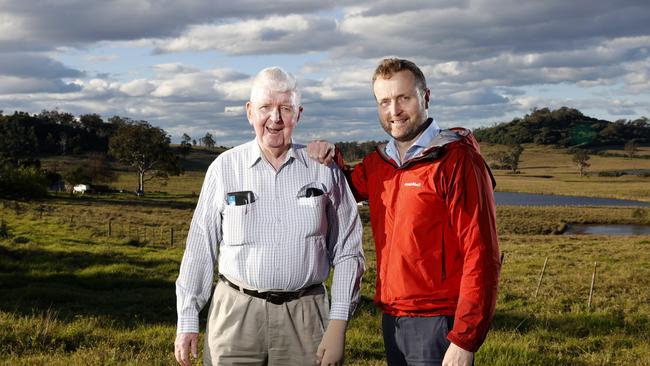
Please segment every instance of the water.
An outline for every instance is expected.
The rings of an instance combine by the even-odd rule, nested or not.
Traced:
[[[640,225],[606,224],[602,225],[590,224],[570,224],[564,233],[565,235],[578,234],[605,235],[650,235],[650,226],[644,225]]]
[[[495,192],[496,205],[531,206],[633,206],[650,207],[650,203],[638,201],[606,198],[601,198],[574,196],[564,196],[548,194],[516,193],[514,192]]]

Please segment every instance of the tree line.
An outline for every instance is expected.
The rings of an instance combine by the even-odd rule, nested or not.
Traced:
[[[645,116],[634,120],[619,120],[612,122],[585,116],[579,110],[565,107],[554,110],[548,108],[536,109],[522,118],[516,118],[509,122],[500,123],[490,127],[476,129],[474,132],[478,140],[488,142],[505,145],[513,145],[527,143],[533,143],[543,145],[553,145],[566,148],[571,147],[587,148],[591,149],[609,146],[623,146],[631,141],[637,144],[650,144],[650,121]]]
[[[171,175],[177,175],[182,173],[180,161],[198,143],[185,133],[179,148],[172,148],[170,137],[164,130],[151,125],[146,121],[114,116],[105,121],[97,114],[86,114],[76,117],[69,113],[43,110],[40,114],[33,114],[17,111],[10,115],[5,115],[0,110],[0,197],[36,198],[46,196],[48,187],[64,181],[68,188],[80,183],[108,183],[116,178],[110,167],[110,162],[117,161],[130,168],[138,174],[138,186],[135,191],[139,194],[144,194],[144,182],[159,178],[165,179]],[[81,155],[86,158],[81,162],[42,169],[39,156]],[[214,138],[209,132],[198,141],[205,146],[210,148],[215,146]]]

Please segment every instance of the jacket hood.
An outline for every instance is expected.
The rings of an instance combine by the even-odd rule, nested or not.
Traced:
[[[405,165],[412,161],[414,162],[424,159],[436,159],[441,157],[445,149],[463,146],[480,153],[479,145],[474,136],[469,129],[463,128],[453,128],[442,130],[436,135],[425,149],[419,154],[410,159]],[[391,161],[391,159],[385,152],[386,143],[379,145],[376,150],[384,160]]]
[[[472,150],[480,156],[480,147],[475,137],[469,129],[457,127],[455,128],[441,130],[439,134],[435,136],[427,147],[419,154],[415,156],[401,166],[400,168],[405,168],[413,164],[423,161],[428,161],[440,159],[446,151],[453,149],[462,148]],[[385,152],[386,143],[379,145],[376,150],[383,160],[396,167],[394,162]],[[492,183],[493,190],[496,186],[496,181],[487,163],[483,161],[489,173]]]

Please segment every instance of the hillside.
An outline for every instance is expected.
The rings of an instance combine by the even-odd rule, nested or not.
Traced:
[[[603,148],[611,146],[622,146],[633,139],[638,144],[650,144],[650,123],[645,116],[632,121],[619,120],[612,122],[583,115],[579,110],[563,107],[552,111],[547,108],[537,109],[521,118],[516,118],[509,122],[500,123],[494,126],[474,130],[478,141],[509,145],[527,143],[565,147]]]

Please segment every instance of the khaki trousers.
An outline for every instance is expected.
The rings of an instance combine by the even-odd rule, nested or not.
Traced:
[[[215,289],[209,312],[205,341],[203,359],[203,365],[292,365],[315,365],[317,348],[323,336],[329,318],[329,306],[325,289],[321,287],[298,299],[278,305],[241,293],[220,281]]]

